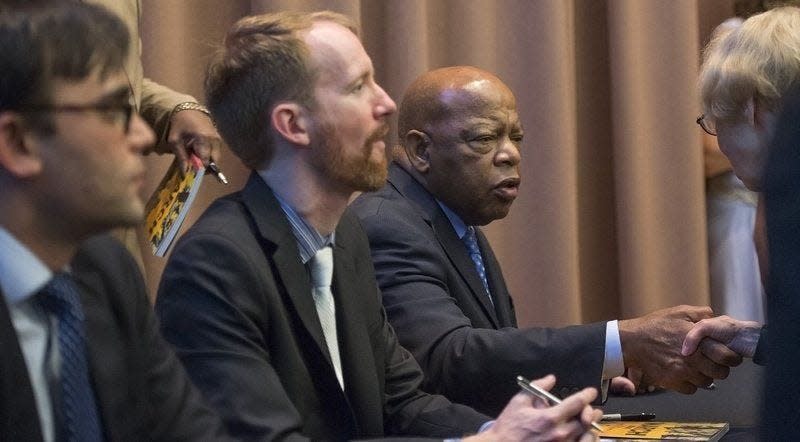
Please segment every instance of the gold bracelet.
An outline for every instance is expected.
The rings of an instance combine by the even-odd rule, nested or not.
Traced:
[[[183,102],[178,104],[174,107],[172,111],[172,115],[185,110],[193,110],[201,112],[205,114],[211,118],[211,112],[204,106],[198,103],[194,102]]]

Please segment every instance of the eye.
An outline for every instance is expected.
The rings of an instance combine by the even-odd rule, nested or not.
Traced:
[[[493,134],[483,134],[477,136],[471,139],[473,140],[470,141],[481,143],[486,143],[494,141],[497,137]]]
[[[108,104],[104,105],[98,106],[99,115],[102,120],[111,123],[115,123],[120,121],[124,119],[124,112],[121,106]]]
[[[520,143],[523,141],[524,135],[523,133],[514,133],[516,134],[511,134],[510,137],[511,140],[516,143]]]

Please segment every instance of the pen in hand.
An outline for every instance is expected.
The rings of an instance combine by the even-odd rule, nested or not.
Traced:
[[[519,386],[525,391],[543,400],[550,405],[557,405],[561,403],[561,400],[546,390],[545,390],[522,376],[517,376],[516,380]],[[595,422],[590,423],[593,428],[601,432],[603,431],[603,428]]]
[[[200,161],[202,161],[200,155],[198,155],[199,151],[195,148],[201,146],[206,146],[205,152],[211,144],[207,137],[187,135],[183,137],[183,142],[187,149],[190,156],[194,156]],[[226,176],[222,172],[218,165],[213,160],[209,155],[208,158],[209,161],[206,167],[207,173],[213,174],[220,183],[227,185],[228,181]],[[213,152],[213,148],[207,152],[209,152]]]
[[[218,166],[214,161],[209,161],[208,166],[207,164],[206,170],[215,176],[220,183],[227,185],[228,181],[226,177]]]

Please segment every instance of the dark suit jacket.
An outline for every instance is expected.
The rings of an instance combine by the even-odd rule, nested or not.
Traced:
[[[766,380],[765,413],[762,418],[763,430],[763,440],[776,441],[797,440],[800,423],[800,377],[798,373],[800,362],[800,127],[800,91],[795,91],[785,103],[770,151],[770,158],[766,168],[764,185],[769,247],[769,273],[767,287],[769,333],[767,339],[767,349],[769,356]],[[759,348],[764,344],[759,341]]]
[[[222,426],[218,417],[204,405],[198,392],[190,383],[179,361],[160,335],[137,265],[118,242],[102,235],[88,240],[71,263],[72,272],[81,292],[81,300],[85,314],[91,375],[107,439],[111,441],[188,441],[221,439]],[[19,343],[5,302],[0,302],[0,338],[4,354],[0,361],[0,441],[41,441],[42,437],[32,389]]]
[[[477,430],[488,418],[462,406],[454,405],[442,397],[427,395],[417,389],[423,375],[413,357],[399,345],[383,311],[375,280],[366,237],[354,217],[343,217],[335,233],[333,288],[345,389],[343,393],[336,379],[313,301],[308,271],[302,263],[291,227],[269,187],[254,173],[242,191],[216,200],[177,244],[163,274],[156,306],[166,338],[174,344],[191,377],[221,413],[231,434],[248,440],[301,439],[344,439],[394,435],[457,436]]]
[[[542,328],[517,329],[513,304],[499,265],[484,235],[478,231],[478,238],[494,303],[494,308],[486,296],[474,265],[447,217],[428,191],[402,168],[394,164],[390,167],[389,182],[379,192],[363,194],[348,209],[359,217],[369,239],[376,274],[389,320],[395,329],[402,345],[409,349],[420,363],[426,376],[423,388],[490,414],[496,414],[517,390],[515,375],[534,377],[555,372],[558,382],[555,392],[564,395],[584,386],[600,386],[604,355],[605,325],[601,323],[560,329]]]

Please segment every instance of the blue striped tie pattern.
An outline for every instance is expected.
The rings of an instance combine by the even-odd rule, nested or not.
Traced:
[[[464,241],[468,252],[474,264],[485,289],[487,295],[493,306],[493,300],[489,290],[485,267],[483,262],[481,253],[477,242],[477,238],[474,226],[469,226],[462,240]]]
[[[61,400],[64,440],[70,442],[91,442],[103,440],[98,410],[89,376],[83,313],[77,287],[71,277],[65,273],[59,273],[46,285],[42,292],[42,304],[46,310],[58,319],[58,343],[61,359],[60,374]]]

